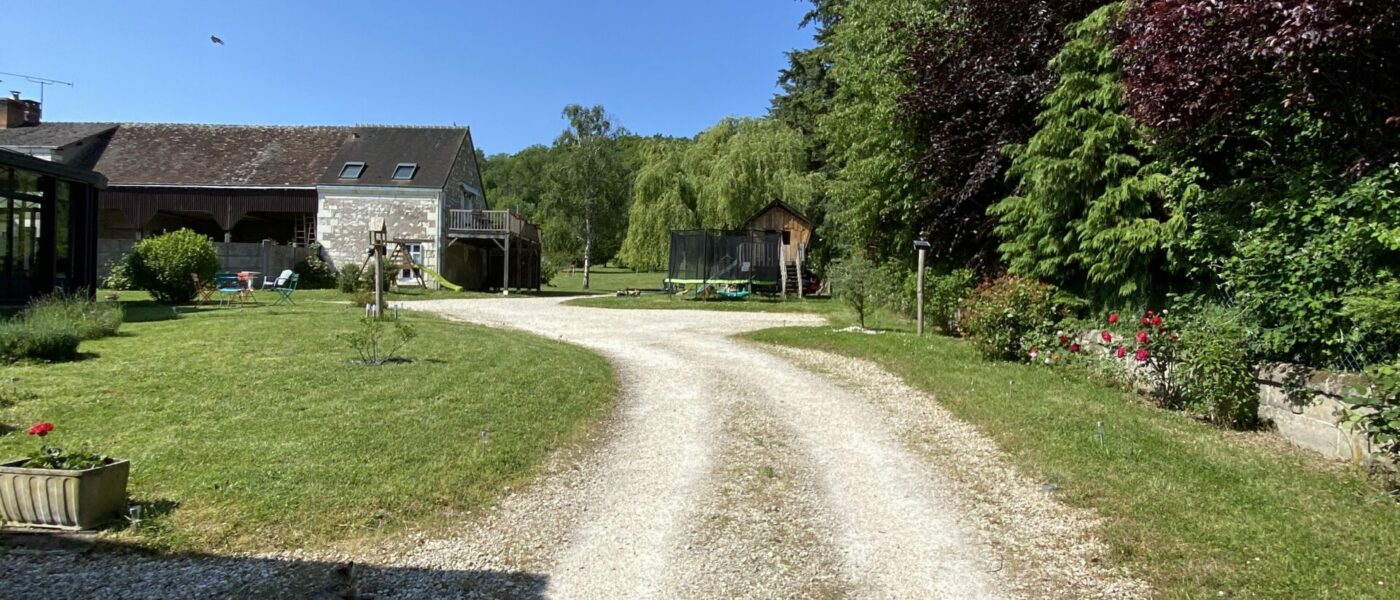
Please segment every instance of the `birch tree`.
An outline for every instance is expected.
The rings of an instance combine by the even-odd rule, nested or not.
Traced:
[[[562,114],[569,124],[553,144],[558,157],[550,171],[550,190],[542,210],[548,223],[557,230],[546,233],[554,248],[546,248],[554,256],[574,256],[581,260],[583,268],[583,289],[590,288],[590,269],[596,256],[609,256],[617,251],[626,217],[627,180],[618,141],[625,131],[616,125],[601,105],[589,107],[574,104],[564,107]]]

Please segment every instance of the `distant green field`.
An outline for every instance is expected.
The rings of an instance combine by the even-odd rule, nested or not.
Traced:
[[[590,273],[590,286],[588,290],[582,289],[583,277],[582,269],[574,269],[572,273],[568,270],[561,270],[553,279],[550,285],[544,287],[542,291],[584,292],[609,293],[624,289],[661,290],[666,276],[666,272],[637,272],[627,269],[612,267],[594,267]]]

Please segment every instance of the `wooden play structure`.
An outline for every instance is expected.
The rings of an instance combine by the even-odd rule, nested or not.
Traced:
[[[666,284],[668,290],[699,298],[743,298],[754,292],[790,295],[801,298],[813,282],[804,281],[803,263],[812,238],[813,225],[805,216],[776,198],[748,219],[740,231],[699,230],[676,230],[671,232],[670,254]]]

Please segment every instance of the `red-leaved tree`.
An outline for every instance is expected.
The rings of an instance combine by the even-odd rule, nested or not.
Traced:
[[[1262,103],[1289,110],[1306,109],[1342,131],[1359,154],[1352,159],[1382,158],[1394,145],[1385,141],[1400,134],[1400,3],[1395,0],[1139,0],[1130,4],[1118,31],[1118,50],[1124,61],[1124,89],[1129,112],[1141,122],[1176,137],[1195,135],[1210,124]]]
[[[993,254],[992,221],[986,213],[987,207],[1010,191],[1002,176],[1008,163],[1002,151],[1007,144],[1024,143],[1032,133],[1041,102],[1056,80],[1047,63],[1063,45],[1063,29],[1102,4],[1099,0],[950,0],[945,7],[945,18],[917,29],[906,66],[910,89],[901,100],[901,110],[920,147],[916,170],[933,185],[934,192],[921,203],[918,218],[945,255],[962,258]]]

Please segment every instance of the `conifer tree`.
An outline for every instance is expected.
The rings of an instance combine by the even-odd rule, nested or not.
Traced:
[[[1013,273],[1041,278],[1105,302],[1151,295],[1150,284],[1167,268],[1166,255],[1172,241],[1185,234],[1184,199],[1190,191],[1166,161],[1156,160],[1146,130],[1124,112],[1119,61],[1115,58],[1110,29],[1124,6],[1117,3],[1102,7],[1068,29],[1066,45],[1050,64],[1059,78],[1036,120],[1038,129],[1026,144],[1007,147],[1012,163],[1007,176],[1018,192],[994,204],[988,211],[1000,219],[995,230],[1002,240],[999,250]]]

